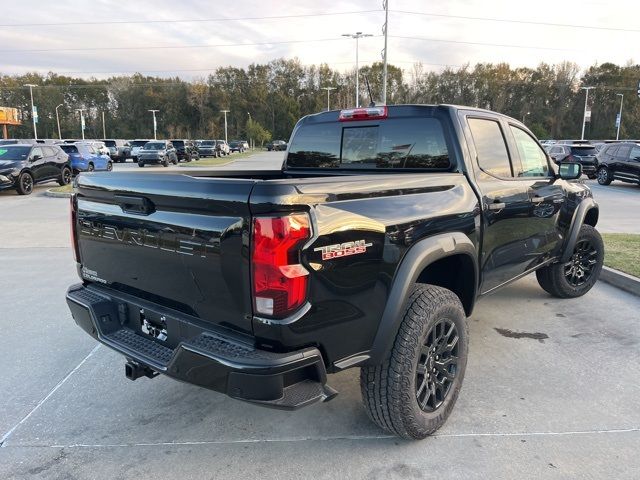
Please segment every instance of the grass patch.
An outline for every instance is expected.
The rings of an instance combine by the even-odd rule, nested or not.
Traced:
[[[180,166],[183,167],[203,167],[218,166],[225,165],[233,161],[245,158],[252,156],[256,152],[245,152],[243,153],[233,153],[228,156],[218,158],[214,157],[210,157],[202,158],[200,160],[187,163],[181,163]]]
[[[602,235],[605,245],[605,258],[604,263],[608,266],[634,276],[640,277],[640,234],[627,234],[609,233]]]
[[[58,193],[73,193],[73,183],[70,183],[70,184],[49,189],[50,191]]]

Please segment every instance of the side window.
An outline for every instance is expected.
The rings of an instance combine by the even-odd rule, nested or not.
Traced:
[[[624,159],[628,159],[631,151],[631,146],[629,145],[620,145],[618,149],[616,156]]]
[[[33,158],[37,155],[38,156],[43,157],[44,155],[41,147],[36,147],[32,149],[30,157]]]
[[[638,146],[633,146],[631,151],[630,158],[632,160],[636,161],[640,161],[640,147]]]
[[[542,149],[538,145],[537,143],[529,134],[517,127],[509,126],[514,136],[521,162],[521,170],[516,172],[516,176],[521,177],[541,177],[548,176],[548,166],[546,156]]]
[[[468,122],[474,142],[479,166],[486,172],[499,177],[513,177],[509,156],[502,131],[498,122],[492,120],[473,118],[469,118]]]
[[[615,156],[619,148],[619,146],[616,145],[612,146],[608,146],[605,153],[610,156]]]

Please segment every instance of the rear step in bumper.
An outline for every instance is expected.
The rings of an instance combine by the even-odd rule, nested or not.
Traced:
[[[292,410],[320,401],[328,401],[338,393],[326,384],[326,373],[320,350],[312,347],[292,352],[278,353],[257,349],[253,346],[215,332],[201,330],[192,338],[183,340],[173,349],[142,333],[137,325],[131,325],[125,313],[131,304],[132,297],[105,289],[74,285],[68,289],[66,300],[75,322],[95,339],[127,357],[126,376],[133,380],[141,376],[154,377],[154,373],[163,373],[173,378],[224,393],[234,398],[273,408]]]

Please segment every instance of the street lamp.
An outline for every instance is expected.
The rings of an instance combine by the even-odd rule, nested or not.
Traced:
[[[157,128],[156,113],[160,111],[158,110],[149,109],[151,110],[147,110],[152,113],[153,117],[153,126],[154,136],[154,140],[157,140]]]
[[[365,37],[371,37],[371,34],[364,34],[361,32],[357,32],[353,34],[342,34],[342,36],[352,38],[356,40],[356,93],[355,91],[356,98],[355,107],[358,108],[359,106],[359,39]]]
[[[624,94],[617,93],[616,95],[621,97],[620,108],[618,116],[616,140],[619,140],[619,136],[622,118],[622,114],[623,104]]]
[[[56,106],[55,111],[57,123],[59,137],[60,141],[62,139],[61,134],[60,122],[59,118],[58,109],[64,105],[62,104],[58,104],[60,105]]]
[[[32,117],[34,134],[34,139],[38,140],[36,124],[37,120],[37,116],[36,111],[34,105],[33,97],[33,93],[32,89],[38,86],[39,85],[31,84],[25,84],[24,87],[29,87],[30,92],[31,106]]]
[[[222,112],[224,115],[224,119],[225,137],[225,142],[229,143],[228,142],[227,129],[227,113],[230,113],[230,110],[221,110],[221,114]]]
[[[321,87],[321,88],[326,90],[327,92],[327,111],[330,111],[330,91],[336,89],[336,87]]]
[[[83,116],[84,109],[76,109],[76,111],[80,112],[81,126],[81,130],[82,140],[85,140],[84,129],[85,131],[85,127],[84,114]]]
[[[588,100],[589,94],[589,90],[596,88],[594,87],[582,87],[580,88],[586,91],[584,109],[582,127],[581,140],[584,140],[584,135],[586,122],[587,110]]]

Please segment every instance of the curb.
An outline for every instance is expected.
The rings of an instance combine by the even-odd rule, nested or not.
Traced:
[[[52,189],[49,189],[44,192],[45,197],[46,196],[57,198],[69,198],[71,195],[71,193],[59,192],[52,191]]]
[[[633,276],[609,267],[603,266],[599,279],[618,288],[640,297],[640,278],[635,277]]]

